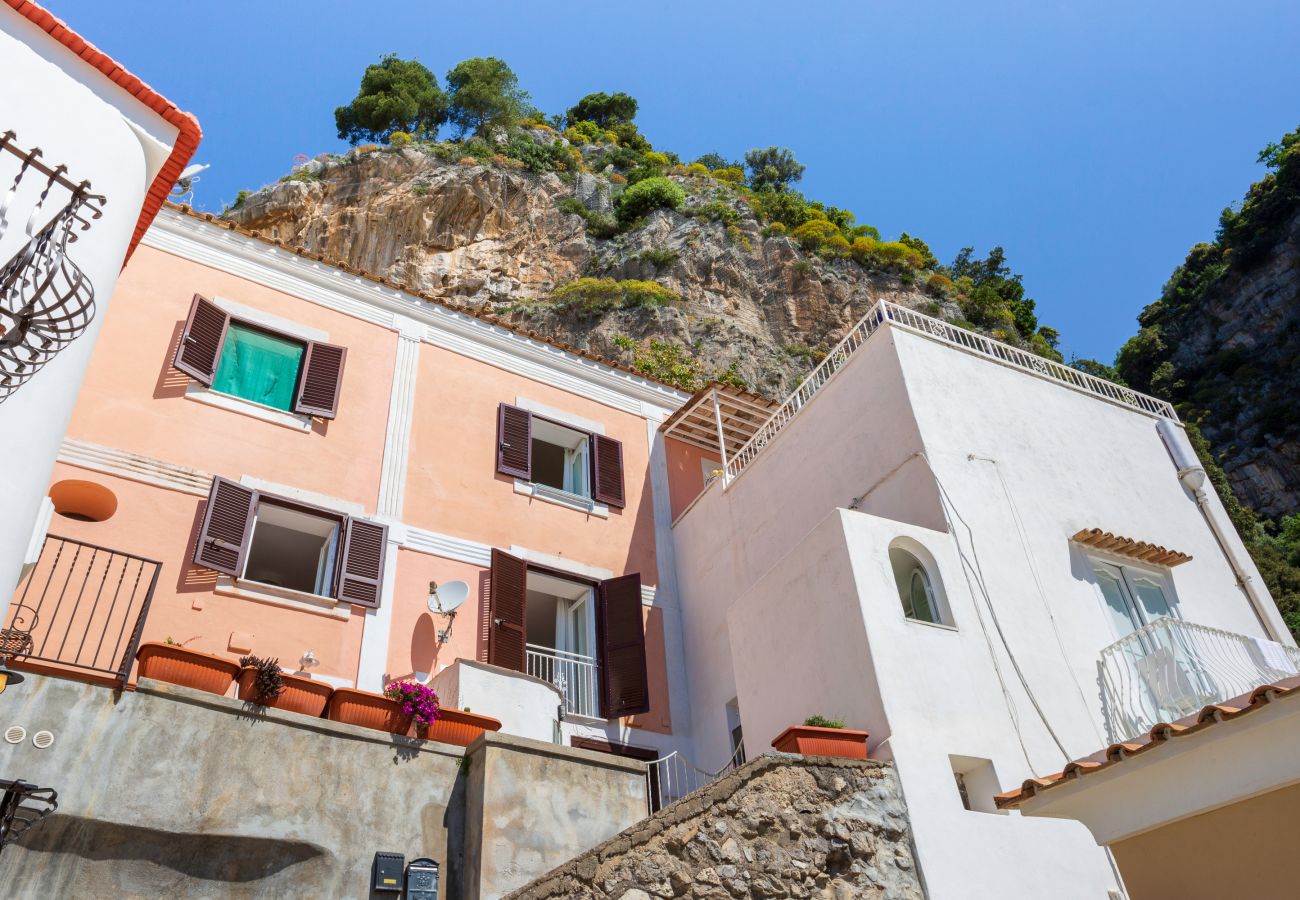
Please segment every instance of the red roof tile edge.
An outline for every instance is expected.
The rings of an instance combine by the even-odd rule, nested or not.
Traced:
[[[202,138],[202,131],[197,119],[191,114],[183,111],[109,56],[90,43],[49,12],[31,0],[3,0],[9,6],[77,55],[178,130],[171,153],[148,190],[127,251],[123,261],[124,266],[165,201],[172,187],[195,152]]]
[[[1020,788],[994,796],[998,808],[1013,808],[1044,791],[1086,775],[1105,769],[1164,744],[1173,738],[1196,733],[1209,727],[1241,716],[1266,705],[1279,697],[1300,693],[1300,675],[1260,686],[1249,692],[1221,703],[1208,705],[1198,712],[1171,723],[1158,723],[1146,734],[1128,742],[1116,743],[1090,756],[1068,763],[1059,774],[1025,780]]]

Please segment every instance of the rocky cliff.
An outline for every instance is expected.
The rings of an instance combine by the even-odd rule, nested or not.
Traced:
[[[629,228],[593,228],[589,223],[611,222],[623,178],[615,170],[532,173],[502,155],[486,161],[448,158],[440,146],[359,147],[342,156],[319,156],[276,184],[248,196],[225,215],[251,229],[459,303],[505,315],[541,333],[637,367],[689,388],[722,374],[770,396],[781,397],[876,300],[884,298],[948,318],[960,316],[959,306],[945,295],[923,291],[918,273],[906,266],[869,268],[851,258],[808,252],[792,237],[769,233],[737,187],[697,174],[669,175],[687,194],[680,209],[657,209]],[[553,291],[582,277],[653,282],[667,289],[668,302],[554,302]]]

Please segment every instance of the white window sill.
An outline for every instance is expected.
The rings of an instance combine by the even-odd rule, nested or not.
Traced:
[[[913,618],[905,615],[904,620],[909,623],[922,626],[948,631],[955,632],[960,630],[955,626],[942,623],[930,622],[923,620]]]
[[[234,578],[224,575],[218,575],[215,593],[311,613],[345,621],[351,617],[351,603],[294,590]]]
[[[191,400],[224,409],[301,432],[310,432],[312,427],[312,417],[299,414],[287,412],[229,395],[217,392],[197,383],[187,386],[185,398]]]
[[[579,495],[574,494],[542,484],[527,482],[515,478],[514,485],[515,493],[563,506],[603,518],[609,518],[609,509],[607,505]]]

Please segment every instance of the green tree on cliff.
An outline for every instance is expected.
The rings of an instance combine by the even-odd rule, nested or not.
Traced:
[[[632,122],[638,110],[638,103],[634,98],[623,92],[610,93],[599,92],[589,94],[580,99],[576,105],[566,111],[567,124],[571,127],[581,121],[591,121],[605,128],[618,124]]]
[[[517,76],[504,61],[494,57],[466,59],[447,72],[446,79],[450,101],[450,121],[459,128],[461,137],[472,132],[487,138],[494,129],[506,128],[515,124],[531,110],[529,94],[520,88]]]
[[[354,145],[363,140],[386,142],[394,132],[404,132],[415,135],[432,136],[447,119],[448,111],[447,98],[432,72],[416,60],[404,60],[390,54],[365,69],[356,98],[349,104],[335,109],[335,120],[339,137]]]

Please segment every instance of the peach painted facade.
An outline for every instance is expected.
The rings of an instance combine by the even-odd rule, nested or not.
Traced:
[[[51,487],[62,500],[48,533],[163,563],[141,639],[182,641],[192,648],[235,658],[248,652],[279,659],[289,670],[309,648],[319,663],[310,673],[333,683],[377,691],[389,679],[432,677],[460,659],[493,663],[490,611],[493,548],[523,560],[560,580],[592,585],[592,635],[609,579],[639,574],[644,641],[646,710],[608,721],[592,715],[562,717],[564,735],[594,736],[660,750],[672,748],[672,697],[686,688],[668,660],[680,654],[677,618],[663,609],[655,537],[670,521],[666,490],[657,503],[650,473],[657,426],[685,397],[673,389],[299,256],[179,211],[167,209],[124,270],[69,427]],[[377,609],[265,584],[241,572],[229,576],[193,562],[198,544],[210,545],[204,524],[213,477],[327,513],[387,528]],[[346,348],[334,419],[274,410],[209,389],[173,365],[196,294],[261,330]],[[566,495],[559,498],[497,468],[499,405],[518,407],[584,435],[589,456],[600,440],[621,444],[623,505]],[[462,581],[471,589],[454,619],[429,612],[430,585]],[[582,646],[599,660],[604,647]]]

